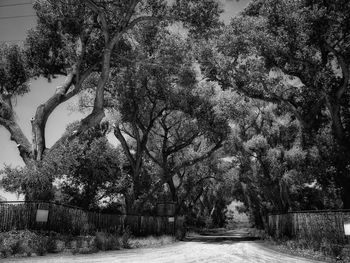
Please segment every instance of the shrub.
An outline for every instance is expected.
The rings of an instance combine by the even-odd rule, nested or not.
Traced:
[[[29,256],[35,253],[39,255],[43,255],[47,252],[46,245],[46,238],[40,236],[33,232],[26,230],[17,231],[16,229],[11,231],[0,234],[0,250],[2,257],[7,257],[11,255],[23,255]]]
[[[85,237],[78,237],[78,240],[71,241],[71,247],[72,245],[71,252],[73,254],[88,254],[95,253],[99,250],[96,248],[95,237],[87,236],[83,236]]]
[[[176,239],[170,236],[139,238],[133,238],[130,229],[126,228],[121,237],[113,234],[102,232],[96,232],[96,236],[66,236],[51,232],[49,233],[35,233],[27,230],[21,231],[13,231],[2,233],[0,233],[0,258],[8,257],[12,255],[30,256],[33,254],[40,255],[44,255],[48,252],[53,253],[63,252],[68,247],[72,254],[85,254],[94,253],[100,250],[104,251],[111,250],[118,250],[124,248],[153,247],[173,243]]]
[[[50,235],[47,239],[46,248],[47,248],[47,252],[51,253],[55,253],[58,252],[57,249],[57,242],[56,238]]]
[[[104,251],[111,250],[117,250],[121,248],[121,246],[118,237],[114,235],[102,232],[97,232],[95,237],[95,241],[97,249]]]
[[[125,248],[131,248],[130,241],[130,240],[132,236],[132,234],[129,228],[130,227],[126,227],[122,236],[122,247]]]

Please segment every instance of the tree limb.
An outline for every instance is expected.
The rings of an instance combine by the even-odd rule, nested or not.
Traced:
[[[179,165],[175,167],[170,171],[173,173],[175,173],[182,169],[186,167],[191,166],[210,157],[213,153],[222,147],[223,139],[220,140],[220,141],[216,143],[214,147],[207,152],[201,156],[198,157],[191,160],[186,161]]]
[[[325,48],[330,52],[334,54],[334,55],[337,59],[342,71],[343,78],[342,83],[338,89],[336,93],[336,99],[339,100],[341,99],[346,90],[349,86],[350,74],[350,69],[345,60],[343,56],[327,43],[325,43]]]
[[[135,160],[132,155],[130,151],[129,147],[126,141],[119,128],[120,127],[115,126],[114,129],[114,134],[117,139],[118,139],[121,144],[128,159],[133,170],[135,167]]]

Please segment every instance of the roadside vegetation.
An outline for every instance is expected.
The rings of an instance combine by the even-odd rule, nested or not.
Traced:
[[[176,241],[174,237],[168,236],[163,236],[155,237],[151,236],[147,237],[133,237],[130,232],[126,231],[120,235],[101,232],[98,232],[94,235],[87,235],[81,236],[65,235],[54,232],[46,232],[23,230],[12,230],[12,231],[0,233],[0,258],[17,257],[43,256],[49,253],[78,254],[85,254],[96,253],[100,251],[119,250],[124,249],[145,248],[156,247],[173,243]]]
[[[346,263],[350,261],[350,252],[348,248],[344,248],[344,246],[333,244],[326,242],[321,242],[321,244],[314,244],[309,242],[305,240],[287,240],[289,239],[282,240],[278,240],[266,239],[266,243],[269,248],[276,250],[280,252],[289,254],[310,259],[322,261],[327,262],[342,262]]]

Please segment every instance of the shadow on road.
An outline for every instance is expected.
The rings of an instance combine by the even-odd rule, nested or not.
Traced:
[[[228,244],[232,243],[250,241],[255,241],[260,239],[257,237],[252,236],[249,231],[239,230],[232,230],[218,229],[216,230],[209,230],[200,234],[189,236],[186,237],[184,241],[191,242],[195,242],[216,243]]]

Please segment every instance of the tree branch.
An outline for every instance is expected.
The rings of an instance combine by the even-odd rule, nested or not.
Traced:
[[[30,156],[31,154],[31,146],[29,141],[25,135],[24,134],[22,130],[19,126],[14,120],[10,120],[0,117],[0,125],[1,125],[6,128],[9,132],[11,137],[10,139],[15,142],[17,143],[17,147],[19,151],[20,155],[23,160],[25,164],[29,164],[31,160]]]
[[[130,151],[129,147],[126,141],[119,128],[120,127],[115,126],[114,129],[114,134],[117,139],[118,139],[121,144],[128,159],[133,170],[134,168],[135,170],[135,160],[132,155]]]
[[[132,29],[135,25],[142,22],[151,21],[159,21],[159,18],[150,16],[141,16],[134,19],[134,20],[130,22],[126,28],[126,30]]]
[[[104,34],[104,38],[106,45],[109,41],[109,37],[108,28],[106,17],[104,11],[94,2],[96,1],[90,0],[86,0],[86,2],[87,6],[91,8],[93,12],[94,11],[97,14],[100,19],[102,30],[103,36]]]
[[[210,157],[213,153],[222,147],[223,139],[221,139],[214,147],[207,152],[201,156],[198,157],[191,160],[186,161],[181,164],[177,166],[172,169],[171,173],[176,173],[180,170],[186,167],[191,166]]]
[[[336,99],[339,100],[340,100],[345,92],[349,85],[350,75],[350,69],[346,62],[345,61],[344,57],[332,47],[327,43],[325,43],[325,47],[329,52],[334,54],[334,55],[337,59],[339,64],[342,71],[343,79],[342,84],[338,89],[336,93]]]

